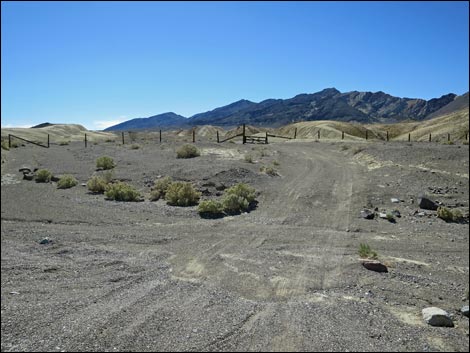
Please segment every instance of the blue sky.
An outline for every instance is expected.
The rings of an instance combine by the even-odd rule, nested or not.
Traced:
[[[341,91],[382,91],[397,96],[430,99],[451,92],[461,95],[469,90],[469,2],[109,2],[1,2],[1,127],[29,126],[45,122],[58,123],[79,123],[90,129],[101,129],[121,121],[172,111],[188,117],[242,99],[258,102],[270,98],[289,98],[301,93],[313,93],[328,87],[335,87]]]

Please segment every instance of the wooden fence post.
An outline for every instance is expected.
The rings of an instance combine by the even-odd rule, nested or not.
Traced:
[[[365,133],[365,138],[367,141],[368,137],[368,130],[366,130]]]
[[[84,140],[85,144],[85,148],[87,148],[87,135],[85,132],[85,139]]]
[[[342,131],[342,140],[344,140],[344,131]]]
[[[408,137],[408,142],[412,141],[411,140],[411,135],[409,132]]]
[[[245,128],[245,124],[243,124],[243,131],[242,129],[243,137],[243,144],[247,143],[246,142]]]
[[[162,132],[160,128],[159,133],[159,141],[161,144],[162,140]]]
[[[317,135],[318,135],[318,139],[320,139],[320,130],[318,130]]]
[[[386,141],[389,141],[389,132],[387,129],[386,134]]]
[[[296,126],[294,133],[294,139],[296,139],[297,133],[297,128]]]
[[[448,133],[448,137],[447,140],[449,143],[450,139],[450,133]]]
[[[268,132],[266,131],[265,143],[268,144]]]
[[[47,141],[47,146],[49,149],[50,145],[50,136],[48,133],[47,138],[48,136]]]
[[[122,144],[125,144],[124,136],[124,132],[120,133],[122,134]]]
[[[429,135],[429,142],[431,142],[431,132]]]
[[[217,129],[216,133],[217,137],[217,143],[219,143],[219,132]]]
[[[10,150],[11,148],[11,136],[9,133],[8,138],[8,146]]]

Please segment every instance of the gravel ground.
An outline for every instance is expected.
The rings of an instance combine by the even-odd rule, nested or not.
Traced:
[[[140,149],[108,142],[85,147],[80,143],[44,148],[28,145],[2,152],[1,221],[1,351],[469,351],[469,322],[458,310],[468,304],[469,272],[468,177],[469,145],[442,145],[434,143],[275,141],[268,145],[198,142],[202,155],[192,159],[176,159],[175,149],[183,142],[156,144],[150,141],[138,141]],[[217,219],[201,219],[194,207],[170,207],[162,200],[151,202],[147,199],[155,178],[168,175],[177,180],[191,181],[203,194],[203,198],[221,198],[224,188],[241,181],[250,184],[258,190],[258,206],[249,213]],[[104,155],[112,156],[117,164],[113,177],[130,182],[146,196],[144,202],[118,202],[105,200],[103,195],[92,195],[82,185],[95,173],[95,159]],[[80,181],[78,186],[60,191],[54,183],[43,184],[22,179],[19,167],[47,168],[56,175],[70,173]],[[458,207],[466,217],[459,223],[447,223],[437,217],[435,211],[419,210],[416,197],[422,193],[448,207]],[[390,270],[386,273],[373,272],[362,267],[358,254],[359,243],[368,243]],[[455,327],[443,328],[426,325],[421,316],[422,308],[437,306],[451,313]],[[383,219],[366,220],[359,216],[363,208],[385,212],[396,210],[402,215],[393,223]],[[259,172],[262,166],[273,166],[279,175],[272,176]],[[45,236],[53,242],[38,244]],[[251,155],[253,163],[244,161],[247,154]],[[392,204],[391,198],[402,200]]]

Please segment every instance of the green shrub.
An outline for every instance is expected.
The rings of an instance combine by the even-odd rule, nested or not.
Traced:
[[[260,172],[264,173],[271,176],[277,176],[279,175],[276,169],[272,167],[268,167],[264,166],[260,168]]]
[[[106,189],[105,196],[109,199],[119,201],[139,201],[141,197],[140,193],[134,188],[130,185],[123,182],[117,182],[119,183],[109,184]]]
[[[189,206],[197,204],[202,194],[196,191],[191,183],[181,182],[175,182],[170,184],[167,190],[165,195],[165,199],[169,205],[178,206]]]
[[[101,156],[103,157],[99,157],[96,161],[96,167],[99,168],[103,169],[105,170],[114,168],[115,166],[114,162],[112,158],[107,156]]]
[[[115,140],[110,138],[108,138],[104,140],[106,141],[104,142],[110,143],[115,142]]]
[[[8,151],[10,149],[8,143],[8,141],[6,140],[2,140],[1,143],[1,148]]]
[[[226,190],[226,195],[235,195],[246,199],[249,203],[255,200],[256,196],[256,190],[252,187],[248,185],[243,183],[239,183],[231,187]]]
[[[46,169],[41,169],[37,171],[36,176],[36,182],[45,183],[46,183],[50,182],[52,177],[52,173]]]
[[[463,217],[462,212],[458,209],[451,209],[444,207],[440,206],[442,207],[438,207],[437,212],[437,216],[447,222],[459,222]]]
[[[228,194],[226,195],[225,195],[222,201],[223,208],[226,213],[231,214],[235,214],[249,209],[250,204],[246,198],[232,194]]]
[[[106,183],[107,184],[111,183],[114,179],[114,174],[113,170],[106,170],[101,176]]]
[[[165,198],[165,196],[169,186],[171,185],[173,181],[171,177],[168,176],[157,180],[154,184],[154,186],[151,190],[150,195],[150,200],[152,201],[156,201],[160,199],[161,198]]]
[[[99,176],[93,176],[88,180],[87,185],[88,190],[89,190],[94,193],[104,193],[108,184],[104,178]]]
[[[274,166],[278,166],[281,164],[276,160],[274,160],[273,163]]]
[[[191,158],[199,156],[200,154],[196,147],[192,145],[187,144],[185,145],[184,145],[177,150],[177,158]]]
[[[377,253],[371,249],[369,245],[361,243],[359,249],[359,254],[361,258],[365,258],[376,259],[377,257]]]
[[[65,140],[61,140],[60,142],[59,140],[59,145],[63,146],[64,145],[69,145],[70,141]]]
[[[198,207],[198,213],[202,216],[200,217],[209,218],[215,218],[223,216],[223,206],[221,202],[212,200],[205,200],[201,201]]]
[[[77,185],[78,183],[78,181],[74,176],[70,175],[63,175],[59,180],[57,183],[57,188],[61,189],[65,189],[70,188]]]

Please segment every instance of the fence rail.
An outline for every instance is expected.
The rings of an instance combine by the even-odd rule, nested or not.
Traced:
[[[48,148],[49,148],[50,144],[50,142],[49,133],[47,136],[47,145],[43,145],[37,142],[36,142],[29,140],[23,138],[12,134],[8,134],[8,145],[10,149],[11,147],[11,137],[33,144],[41,147]]]

